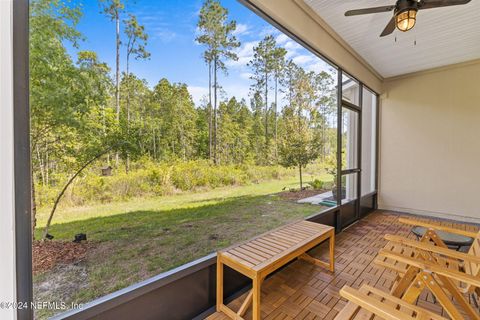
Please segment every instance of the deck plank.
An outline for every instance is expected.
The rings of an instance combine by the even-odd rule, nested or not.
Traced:
[[[338,312],[348,303],[339,295],[339,291],[345,284],[357,289],[366,284],[384,291],[389,291],[395,280],[396,274],[373,263],[378,251],[385,246],[387,242],[383,237],[386,233],[416,238],[410,232],[410,227],[399,223],[397,214],[381,211],[376,211],[336,236],[335,256],[336,260],[336,273],[332,274],[322,268],[301,260],[292,263],[266,280],[262,288],[262,319],[300,319],[309,320],[334,319]],[[441,307],[427,291],[420,296],[417,306],[421,307],[441,315],[446,316]],[[294,233],[296,237],[304,233],[308,239],[308,234],[318,231],[313,223],[308,222],[295,226]],[[313,250],[312,255],[323,260],[328,260],[328,242]],[[478,226],[446,222],[442,224],[461,228],[470,231],[478,231]],[[246,295],[233,301],[229,305],[233,310],[237,310]],[[228,317],[220,313],[214,313],[206,319],[228,320]],[[264,247],[262,243],[267,240],[260,238],[251,243]],[[252,319],[251,310],[247,310],[244,319]],[[268,248],[273,251],[281,249],[273,247],[270,242]],[[278,241],[278,246],[287,247],[285,243]]]

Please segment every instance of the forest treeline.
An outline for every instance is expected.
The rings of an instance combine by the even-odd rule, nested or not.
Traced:
[[[164,78],[152,85],[137,76],[130,66],[132,59],[148,61],[151,55],[148,49],[148,32],[122,0],[99,0],[97,5],[106,18],[114,23],[111,34],[115,39],[116,63],[111,66],[99,60],[97,53],[82,47],[83,36],[76,28],[82,16],[82,8],[59,0],[32,0],[31,4],[30,35],[30,83],[32,171],[34,186],[41,190],[55,185],[56,194],[53,201],[49,224],[62,197],[72,183],[94,164],[110,165],[126,174],[147,160],[160,165],[201,160],[209,166],[273,166],[296,167],[300,173],[307,164],[330,155],[336,144],[336,130],[331,128],[328,120],[335,111],[335,81],[329,73],[308,71],[287,58],[287,51],[278,45],[273,35],[266,35],[254,48],[252,58],[248,65],[252,75],[249,101],[228,96],[223,92],[219,74],[228,74],[228,61],[238,61],[237,50],[242,44],[235,36],[236,22],[228,18],[228,11],[218,0],[205,0],[199,14],[197,26],[199,33],[194,40],[204,48],[205,76],[209,84],[208,95],[196,106],[185,83],[173,83]],[[67,43],[76,47],[77,57],[72,57],[66,49]]]

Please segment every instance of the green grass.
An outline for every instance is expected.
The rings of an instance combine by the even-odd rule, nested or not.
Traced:
[[[62,208],[55,217],[50,232],[57,239],[72,239],[75,234],[84,232],[95,245],[81,265],[85,277],[81,287],[67,290],[62,295],[62,301],[86,302],[196,259],[237,242],[247,239],[276,227],[323,210],[320,206],[301,204],[285,200],[276,194],[285,187],[290,188],[297,186],[297,180],[293,178],[245,186],[221,188],[209,191],[148,199],[138,199],[126,202],[74,208]],[[59,274],[57,269],[35,277],[35,283],[41,284],[58,281]],[[36,292],[43,300],[50,301],[52,293],[38,289],[43,286],[38,286]],[[48,211],[40,211],[38,217],[39,225],[44,225]],[[71,271],[67,272],[62,279],[71,278]],[[41,313],[39,317],[50,315]],[[39,237],[41,230],[36,230]]]
[[[292,177],[288,177],[283,179],[236,187],[222,187],[207,191],[194,193],[185,193],[176,195],[145,199],[141,198],[123,202],[118,202],[78,207],[60,207],[55,214],[53,221],[54,224],[60,224],[68,222],[84,220],[96,217],[103,217],[127,213],[132,211],[165,210],[184,208],[192,208],[210,204],[214,204],[231,197],[249,195],[263,195],[281,192],[284,187],[289,188],[298,188],[298,178]],[[37,214],[37,227],[44,227],[47,220],[50,208],[40,208]],[[331,181],[332,177],[326,173],[315,177],[324,181]]]

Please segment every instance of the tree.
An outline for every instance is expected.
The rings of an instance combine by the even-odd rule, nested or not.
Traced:
[[[35,228],[36,220],[36,193],[35,185],[39,178],[44,185],[50,184],[49,175],[55,155],[64,153],[59,140],[60,135],[65,127],[68,133],[68,128],[76,125],[78,117],[70,117],[71,114],[83,114],[86,105],[81,104],[76,86],[75,78],[76,74],[73,63],[63,44],[67,42],[78,48],[78,41],[82,39],[81,34],[74,28],[82,15],[79,7],[66,5],[61,2],[46,0],[32,0],[30,4],[30,56],[30,116],[31,121],[30,132],[32,156],[32,233]]]
[[[254,155],[256,165],[264,165],[268,164],[268,160],[265,156],[265,143],[264,126],[263,105],[263,101],[261,93],[257,91],[258,92],[254,92],[250,102],[253,115],[252,126],[249,134],[250,148]]]
[[[63,104],[70,102],[75,108],[68,115],[70,121],[61,126],[56,125],[54,132],[58,148],[55,154],[57,161],[65,173],[74,172],[67,180],[64,186],[56,196],[43,236],[45,238],[59,203],[67,189],[76,178],[94,161],[110,150],[120,150],[120,148],[107,147],[112,138],[112,132],[116,133],[122,127],[111,121],[113,117],[108,115],[109,110],[104,109],[110,94],[108,73],[109,69],[106,64],[98,62],[95,52],[81,51],[78,55],[77,67],[72,65],[67,83],[72,84],[66,101],[58,102]]]
[[[196,127],[195,150],[195,154],[194,158],[206,159],[210,159],[210,148],[211,144],[210,137],[211,139],[209,120],[211,120],[210,114],[210,110],[209,106],[208,97],[204,97],[201,101],[200,106],[196,110],[197,116]]]
[[[134,60],[144,60],[150,58],[150,53],[146,49],[148,36],[145,32],[144,26],[139,24],[136,17],[132,14],[129,14],[129,18],[124,21],[125,27],[125,33],[127,38],[126,45],[126,87],[127,91],[126,98],[126,117],[127,129],[130,125],[130,101],[131,97],[129,88],[130,84],[130,58],[133,54]],[[130,160],[127,153],[125,167],[127,174],[129,170]]]
[[[196,115],[194,104],[185,84],[170,84],[167,79],[162,79],[154,88],[152,95],[152,107],[160,117],[153,121],[157,121],[161,134],[158,141],[160,156],[165,160],[178,158],[184,160],[189,160],[195,152],[196,122],[197,113]]]
[[[328,136],[329,122],[332,118],[336,121],[336,98],[335,81],[329,73],[323,71],[315,75],[315,90],[317,98],[315,104],[316,110],[314,115],[316,120],[315,123],[315,127],[321,136],[322,146],[322,151],[321,155],[323,161],[327,155],[336,146],[336,142],[330,143],[329,134]]]
[[[276,47],[273,53],[273,65],[274,87],[275,98],[274,105],[274,133],[275,155],[275,160],[278,161],[278,94],[279,88],[278,88],[280,81],[282,78],[285,67],[285,57],[287,52],[284,48]]]
[[[316,110],[314,104],[316,100],[315,72],[307,72],[293,63],[289,63],[289,86],[287,90],[291,96],[290,104],[283,109],[282,122],[282,136],[279,150],[280,160],[280,164],[285,167],[297,167],[299,171],[299,175],[300,189],[303,189],[303,169],[320,155],[322,143],[318,136],[312,128],[314,124]]]
[[[93,163],[109,152],[113,151],[123,154],[129,154],[138,155],[138,150],[134,141],[140,138],[136,135],[132,134],[132,130],[126,131],[123,126],[117,126],[112,114],[107,117],[108,121],[107,129],[109,129],[106,135],[101,134],[105,129],[99,120],[104,117],[100,108],[92,108],[89,113],[85,116],[85,121],[81,127],[77,130],[75,135],[76,139],[79,142],[73,150],[75,155],[75,160],[71,167],[72,173],[56,197],[41,238],[46,239],[55,213],[58,206],[67,189],[82,172]]]
[[[138,141],[138,145],[143,154],[148,153],[151,136],[150,133],[151,126],[155,125],[151,116],[150,104],[151,92],[145,79],[139,79],[135,74],[131,73],[128,74],[124,73],[120,84],[121,98],[121,108],[127,110],[128,110],[127,114],[123,113],[123,118],[127,125],[127,129],[130,127],[136,127],[144,138]],[[128,165],[125,166],[128,172]],[[126,159],[128,160],[128,154]]]
[[[123,2],[120,0],[99,0],[104,14],[112,20],[110,21],[115,21],[116,31],[115,35],[116,43],[116,52],[115,75],[115,96],[116,118],[118,123],[120,120],[120,111],[121,113],[120,104],[120,48],[121,44],[120,31],[120,27],[121,15],[123,12],[125,7]],[[118,153],[115,158],[118,165]]]
[[[279,75],[281,63],[275,59],[279,59],[287,53],[276,47],[276,41],[272,35],[268,35],[253,48],[254,54],[252,59],[247,65],[252,69],[253,73],[251,79],[255,81],[251,88],[257,94],[263,91],[264,107],[265,151],[265,155],[268,163],[270,156],[270,147],[269,143],[270,139],[269,128],[269,109],[268,98],[271,78],[273,73],[277,70]],[[276,85],[274,89],[278,89]],[[275,103],[279,101],[275,100]],[[278,107],[275,105],[275,109]]]
[[[249,139],[250,129],[252,125],[252,114],[246,105],[245,101],[239,101],[234,97],[227,101],[220,103],[219,110],[219,117],[221,120],[221,125],[219,129],[219,148],[218,152],[219,162],[223,164],[243,164],[249,157],[250,146]]]
[[[210,145],[210,151],[213,147],[213,161],[217,165],[217,137],[218,121],[217,117],[218,97],[218,93],[219,87],[217,74],[219,70],[227,72],[226,66],[224,60],[238,60],[238,57],[233,50],[241,45],[232,33],[236,28],[236,22],[232,21],[228,22],[228,10],[222,6],[218,0],[206,0],[201,9],[197,26],[202,34],[196,38],[197,42],[206,46],[204,54],[204,59],[209,67],[209,93],[213,87],[213,112],[209,121],[211,136],[210,140],[213,146]],[[209,99],[210,111],[212,104],[211,93],[210,92]],[[213,84],[212,83],[212,74],[213,76]]]
[[[130,65],[130,58],[133,54],[134,60],[142,60],[149,59],[151,54],[146,50],[148,35],[145,33],[144,26],[139,24],[136,17],[129,13],[129,19],[124,21],[125,25],[125,33],[127,37],[126,49],[126,71],[127,79],[129,79],[130,73],[129,67]],[[130,118],[130,97],[127,93],[127,105],[126,103],[127,123]],[[127,85],[128,87],[128,80]]]

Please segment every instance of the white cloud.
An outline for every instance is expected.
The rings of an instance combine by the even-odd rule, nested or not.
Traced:
[[[247,63],[251,60],[252,60],[254,52],[253,53],[253,49],[257,44],[258,46],[259,41],[250,41],[252,42],[247,42],[243,43],[238,49],[234,50],[238,57],[238,61],[229,60],[226,62],[227,66],[234,67],[246,67]]]
[[[200,106],[203,98],[208,97],[208,87],[196,86],[192,86],[188,85],[188,90],[191,95],[194,102],[196,106]]]
[[[303,47],[296,42],[292,40],[290,40],[286,42],[283,47],[287,50],[297,50],[303,48]]]
[[[169,30],[160,30],[153,33],[153,38],[157,38],[164,42],[169,42],[176,38],[177,36],[178,35],[174,32]]]
[[[249,87],[248,85],[236,84],[227,84],[223,86],[222,87],[222,88],[225,92],[227,95],[227,97],[235,97],[239,101],[244,98],[248,103],[249,99]]]
[[[244,72],[240,74],[240,76],[241,78],[246,80],[250,80],[253,75],[253,74],[248,72]]]
[[[297,56],[296,56],[292,59],[295,64],[300,65],[305,65],[315,60],[313,56],[311,55],[299,55]]]
[[[262,38],[268,35],[275,35],[273,36],[280,34],[280,33],[275,27],[271,26],[266,26],[261,30],[259,34]]]
[[[282,45],[283,44],[290,40],[290,38],[286,35],[282,33],[283,34],[281,34],[276,37],[276,41],[278,45]]]
[[[323,71],[330,73],[330,69],[331,67],[325,62],[319,59],[314,59],[316,60],[312,63],[305,66],[305,69],[308,71],[313,71],[319,73]]]
[[[225,97],[227,98],[236,97],[237,100],[246,99],[244,100],[249,101],[249,85],[245,83],[246,84],[240,83],[226,83],[222,85],[221,90],[225,92]],[[208,87],[194,86],[188,85],[188,90],[191,95],[194,102],[197,107],[203,104],[201,102],[205,102],[208,97]]]
[[[239,24],[236,25],[236,28],[232,34],[236,36],[249,34],[250,27],[248,25],[239,23]]]
[[[284,57],[287,59],[292,59],[301,54],[297,51],[299,51],[304,48],[294,41],[289,39],[281,45],[287,52],[286,56]]]

